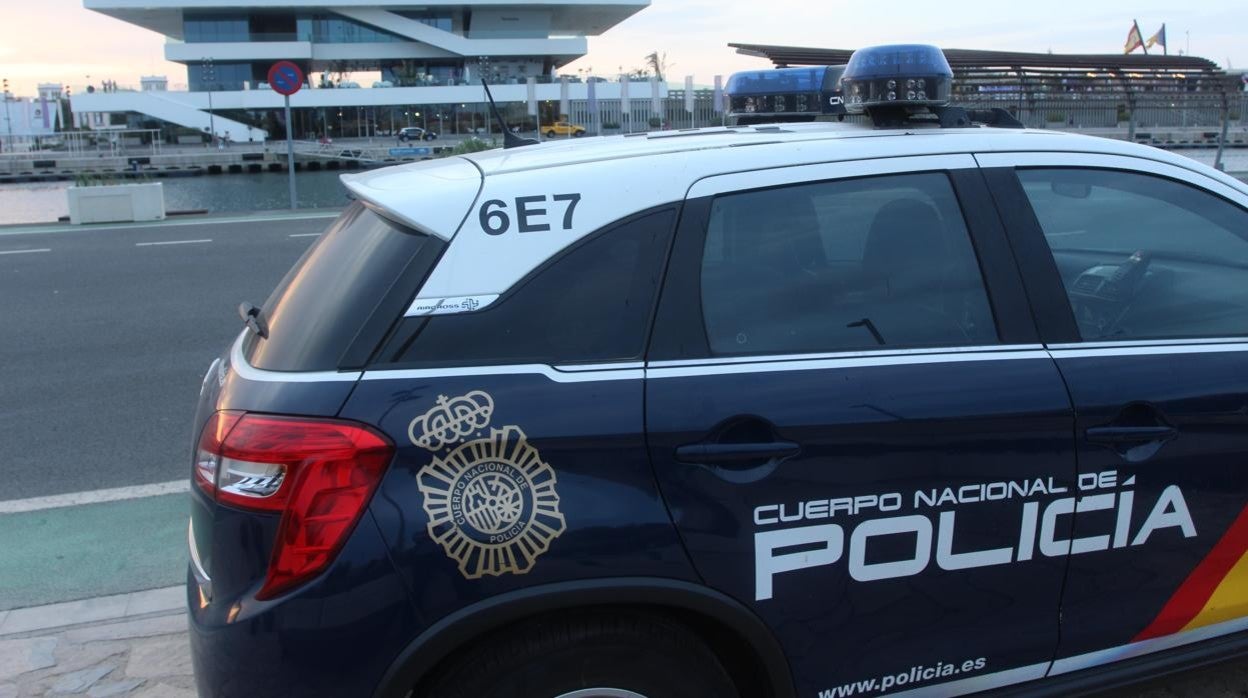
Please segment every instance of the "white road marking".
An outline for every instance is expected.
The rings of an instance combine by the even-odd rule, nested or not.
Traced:
[[[0,251],[0,255],[18,254],[50,252],[51,248],[41,248],[37,249],[32,249],[12,250]]]
[[[220,217],[211,215],[183,220],[169,220],[157,222],[77,225],[36,224],[24,225],[0,225],[0,236],[40,234],[108,230],[113,229],[149,229],[156,228],[249,223],[336,218],[341,214],[341,208],[303,213],[291,213],[229,217]]]
[[[11,514],[97,503],[119,501],[182,493],[189,491],[189,475],[188,478],[168,482],[97,490],[4,501],[0,501],[0,514]]]
[[[287,237],[295,238],[306,237],[319,237],[322,233],[303,233],[301,234],[291,234]]]
[[[193,240],[179,240],[169,241],[147,242],[135,243],[135,247],[151,246],[170,245],[189,244],[210,243],[214,241],[210,239],[197,239]]]

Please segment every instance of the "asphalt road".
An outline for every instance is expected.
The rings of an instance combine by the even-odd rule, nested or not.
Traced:
[[[0,500],[6,500],[175,480],[189,473],[190,422],[200,382],[208,366],[242,328],[236,307],[243,300],[260,304],[330,220],[324,213],[314,218],[236,222],[179,220],[176,224],[12,235],[0,228],[0,471],[4,474]]]

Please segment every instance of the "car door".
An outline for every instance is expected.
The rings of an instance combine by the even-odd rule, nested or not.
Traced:
[[[1041,329],[1072,396],[1077,416],[1079,495],[1069,547],[1072,557],[1062,604],[1062,639],[1052,674],[1073,671],[1248,629],[1248,360],[1248,197],[1243,188],[1187,168],[1137,158],[1071,154],[1001,154],[979,157],[1008,222],[1033,300],[1050,308],[1039,316]]]
[[[701,180],[690,189],[677,234],[648,359],[646,390],[648,448],[665,499],[695,567],[707,584],[746,603],[771,627],[786,650],[800,695],[869,695],[937,684],[941,694],[964,693],[1043,676],[1057,642],[1057,605],[1067,555],[1045,540],[1069,534],[1069,518],[1042,530],[1045,508],[1070,504],[1075,482],[1071,406],[1053,362],[1042,350],[1000,224],[971,155],[948,155],[848,162],[740,173]]]

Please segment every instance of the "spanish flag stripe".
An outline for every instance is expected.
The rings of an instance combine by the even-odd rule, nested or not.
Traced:
[[[1139,641],[1168,635],[1184,629],[1199,615],[1230,573],[1248,552],[1248,507],[1245,507],[1220,540],[1180,586],[1151,624],[1132,640]]]
[[[1248,616],[1248,553],[1238,561],[1214,592],[1199,614],[1182,629],[1186,631]]]

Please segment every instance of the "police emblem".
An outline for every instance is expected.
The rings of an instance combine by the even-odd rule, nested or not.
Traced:
[[[555,471],[544,461],[518,426],[510,425],[490,431],[489,436],[460,444],[441,457],[436,457],[418,472],[418,486],[423,496],[423,507],[429,518],[428,533],[458,565],[460,572],[470,580],[488,575],[525,574],[565,529],[565,520],[559,509]],[[492,398],[479,390],[464,397],[483,396],[493,410]],[[440,396],[438,410],[456,402]],[[411,434],[416,444],[434,443]],[[435,429],[446,425],[438,419]]]

